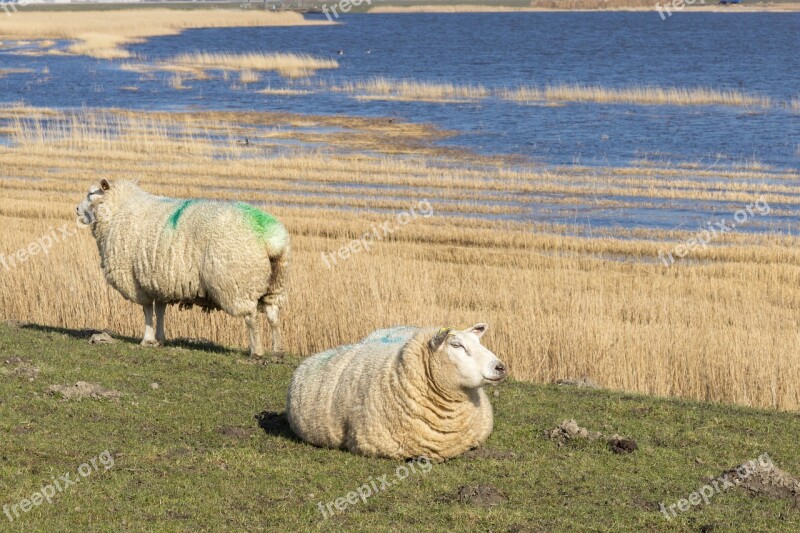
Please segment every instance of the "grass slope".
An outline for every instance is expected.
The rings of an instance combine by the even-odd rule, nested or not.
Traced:
[[[142,349],[126,338],[113,345],[92,346],[75,331],[29,326],[22,328],[1,324],[0,337],[0,505],[13,505],[56,478],[109,449],[116,460],[113,469],[94,473],[11,523],[0,514],[0,529],[12,531],[119,530],[357,530],[626,531],[696,531],[708,525],[724,531],[797,531],[800,513],[793,502],[752,496],[737,488],[714,497],[709,505],[693,509],[668,522],[658,510],[658,502],[675,503],[729,468],[768,452],[778,466],[792,473],[800,472],[797,438],[800,433],[800,417],[791,414],[564,387],[505,383],[493,397],[497,424],[483,457],[460,458],[418,473],[324,521],[316,502],[330,502],[381,476],[395,481],[397,462],[364,458],[339,451],[317,449],[296,441],[282,420],[270,419],[260,428],[255,416],[263,411],[283,411],[286,388],[296,361],[270,365],[253,364],[242,353],[208,346],[193,350],[177,343],[162,349]],[[572,443],[560,448],[542,433],[570,417],[589,429],[636,438],[640,449],[629,455],[615,455],[601,441]],[[123,393],[121,400],[64,400],[47,392],[51,384],[70,384],[86,380]],[[492,508],[459,502],[460,486],[491,485],[505,494],[508,500]],[[19,360],[27,362],[29,371],[21,371]],[[34,378],[29,366],[40,369]]]

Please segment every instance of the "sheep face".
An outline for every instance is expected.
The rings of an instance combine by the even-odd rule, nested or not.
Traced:
[[[110,185],[108,181],[104,179],[99,186],[92,186],[89,190],[86,196],[76,208],[76,214],[80,222],[86,225],[91,225],[96,221],[98,212],[102,205],[105,193],[110,189]]]
[[[439,376],[449,385],[467,389],[475,389],[489,383],[496,383],[502,381],[507,375],[507,367],[489,350],[480,343],[480,339],[488,328],[487,324],[481,323],[464,330],[445,330],[431,340],[435,360],[439,360],[440,366],[447,376]]]

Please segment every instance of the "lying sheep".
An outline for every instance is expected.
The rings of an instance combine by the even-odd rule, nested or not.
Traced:
[[[280,310],[285,301],[290,252],[288,232],[275,218],[247,204],[199,200],[178,200],[150,195],[130,181],[110,182],[104,179],[99,186],[93,186],[77,208],[77,214],[83,223],[91,226],[100,253],[102,269],[108,282],[127,299],[143,306],[145,318],[143,345],[155,345],[165,341],[164,314],[168,304],[199,305],[206,310],[220,309],[233,316],[244,318],[249,329],[251,356],[262,355],[260,311],[265,311],[272,330],[273,351],[281,352]],[[154,310],[157,324],[153,327]]]
[[[403,460],[423,456],[432,461],[443,461],[484,443],[493,429],[492,408],[482,385],[502,381],[507,375],[506,367],[493,353],[480,344],[480,339],[489,326],[478,324],[466,330],[399,327],[377,331],[356,344],[336,348],[310,357],[299,366],[293,377],[288,394],[287,415],[292,430],[302,439],[317,446],[347,449],[355,453]]]

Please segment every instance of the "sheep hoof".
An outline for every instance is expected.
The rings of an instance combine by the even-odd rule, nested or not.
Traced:
[[[146,347],[157,347],[162,346],[160,342],[156,340],[143,340],[140,344],[141,346]]]

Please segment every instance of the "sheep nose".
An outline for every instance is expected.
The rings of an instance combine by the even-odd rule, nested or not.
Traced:
[[[500,375],[505,376],[507,373],[507,368],[502,362],[498,362],[495,366],[495,371]]]

